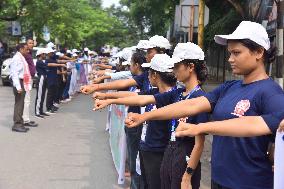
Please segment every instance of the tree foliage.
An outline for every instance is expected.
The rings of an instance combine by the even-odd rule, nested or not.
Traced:
[[[175,7],[179,2],[179,0],[122,0],[119,2],[123,5],[127,6],[129,10],[131,18],[138,27],[141,38],[148,35],[153,35],[157,34],[160,35],[164,35],[166,32],[171,23],[174,19]]]
[[[0,19],[7,21],[16,20],[20,21],[22,28],[24,34],[35,32],[38,38],[39,42],[44,42],[42,34],[43,28],[44,26],[48,27],[51,33],[51,37],[53,41],[57,38],[63,46],[77,47],[84,45],[99,46],[114,40],[109,37],[115,30],[115,34],[122,35],[126,29],[121,21],[107,11],[102,9],[100,0],[2,0],[0,3]],[[102,37],[105,41],[97,41],[93,40],[98,36]]]

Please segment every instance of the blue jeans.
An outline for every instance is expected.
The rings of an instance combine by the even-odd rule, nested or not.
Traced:
[[[125,131],[127,144],[128,155],[129,163],[129,167],[130,171],[131,179],[130,189],[143,189],[144,187],[143,180],[141,176],[136,172],[136,160],[138,152],[139,146],[142,130],[142,124],[141,126],[132,128],[129,128],[125,127]]]

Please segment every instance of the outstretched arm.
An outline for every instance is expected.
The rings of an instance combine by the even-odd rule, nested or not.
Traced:
[[[137,84],[135,80],[131,78],[131,79],[122,80],[118,80],[111,82],[99,84],[95,84],[83,86],[81,88],[81,92],[85,94],[89,94],[96,91],[107,90],[118,90],[133,86],[136,86]]]
[[[104,100],[107,99],[114,99],[127,97],[139,95],[137,94],[139,93],[127,91],[120,91],[118,92],[112,92],[106,93],[100,92],[96,92],[93,94],[93,98],[96,99]]]
[[[103,108],[111,104],[127,105],[130,106],[144,106],[148,104],[152,104],[156,103],[155,99],[153,95],[135,95],[137,96],[133,96],[124,98],[113,99],[101,100],[96,100],[95,106],[94,110],[98,110]]]
[[[197,125],[191,124],[180,124],[177,129],[176,131],[176,135],[180,137],[183,136],[194,136],[198,135],[202,133],[206,133],[214,135],[226,136],[239,137],[249,137],[267,135],[272,134],[271,130],[270,129],[265,122],[261,116],[247,116],[245,117],[237,118],[228,120],[220,121],[209,122],[205,123],[201,123]]]
[[[198,114],[200,113],[209,112],[211,111],[211,106],[207,98],[203,97],[200,97],[196,98],[180,101],[176,103],[155,110],[150,112],[145,112],[145,113],[140,115],[140,114],[129,113],[125,122],[125,124],[129,127],[133,127],[139,125],[144,122],[148,120],[167,120],[175,118],[176,119],[183,117],[186,117]]]

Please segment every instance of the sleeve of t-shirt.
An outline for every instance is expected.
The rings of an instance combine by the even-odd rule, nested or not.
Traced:
[[[156,104],[160,104],[162,106],[166,106],[170,104],[175,103],[175,98],[178,94],[180,90],[178,89],[176,90],[175,90],[163,93],[155,94],[154,96],[156,103]]]
[[[159,93],[158,89],[156,88],[154,88],[149,90],[143,91],[138,92],[138,95],[154,95]]]
[[[37,61],[36,66],[36,67],[40,68],[44,68],[44,70],[47,66],[46,63],[45,63],[42,61]]]
[[[278,112],[270,114],[263,115],[261,116],[267,125],[270,129],[273,134],[275,134],[280,124],[280,123],[284,118],[284,111],[282,112]]]
[[[145,77],[144,74],[140,74],[142,75],[135,76],[132,78],[136,81],[138,88],[142,89],[143,87],[143,82]]]
[[[205,94],[204,97],[207,98],[210,103],[212,111],[214,109],[217,102],[220,96],[224,90],[227,84],[227,82],[223,83],[225,84],[222,84],[216,88],[212,91]]]

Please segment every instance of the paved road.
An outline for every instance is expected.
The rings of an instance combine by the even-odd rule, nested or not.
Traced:
[[[105,131],[106,112],[97,112],[95,113],[91,111],[92,106],[90,97],[82,95],[77,96],[74,100],[67,104],[62,105],[58,113],[43,120],[31,117],[40,124],[38,128],[33,128],[26,134],[11,132],[13,105],[14,101],[11,87],[4,87],[0,85],[0,147],[1,151],[0,156],[0,189],[102,189],[125,188],[129,181],[123,186],[116,186],[117,175],[113,165],[108,142],[108,135]],[[208,189],[210,177],[210,168],[208,160],[210,159],[210,142],[208,142],[203,162],[203,180],[201,189]],[[34,99],[34,90],[31,98]]]
[[[13,95],[10,87],[4,87],[0,86],[0,147],[1,151],[0,156],[0,189],[107,189],[118,188],[115,184],[117,180],[117,176],[114,169],[108,143],[108,134],[104,131],[106,116],[106,112],[99,112],[95,113],[91,111],[92,104],[89,97],[81,95],[68,104],[62,106],[58,113],[43,120],[32,118],[41,125],[37,128],[33,128],[26,134],[11,132],[13,103]]]

